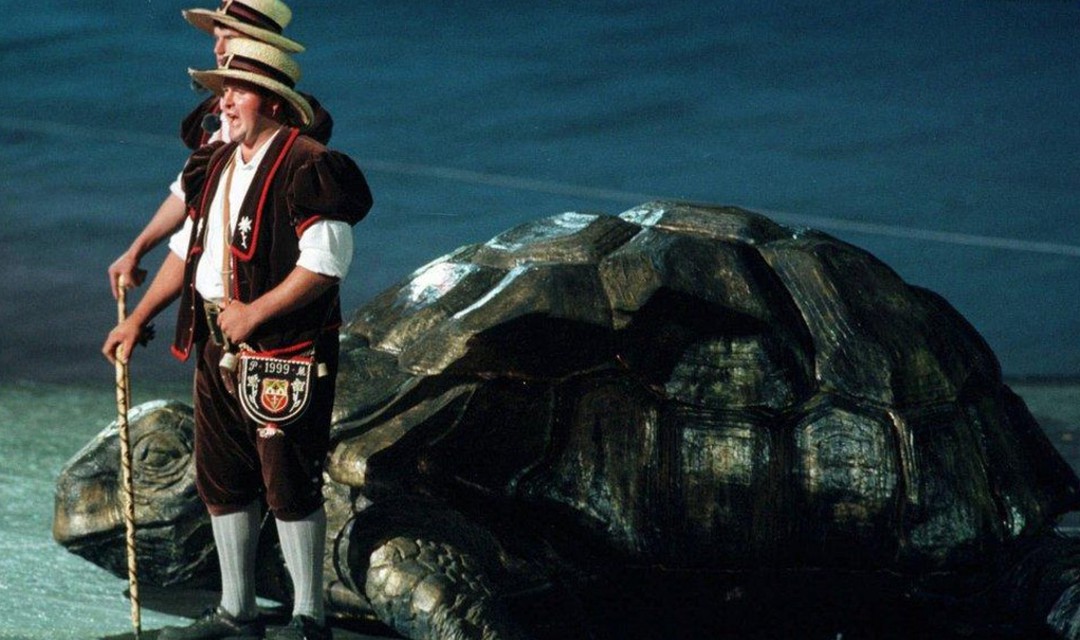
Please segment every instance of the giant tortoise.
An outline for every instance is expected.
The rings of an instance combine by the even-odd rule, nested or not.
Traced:
[[[538,220],[436,259],[362,306],[344,330],[327,494],[331,519],[326,592],[329,610],[344,616],[370,613],[406,637],[424,639],[655,636],[688,616],[719,613],[718,627],[755,620],[798,598],[810,604],[794,613],[796,629],[841,608],[844,616],[926,605],[946,607],[955,619],[1028,634],[1038,630],[1080,639],[1080,545],[1054,531],[1058,517],[1080,506],[1080,483],[1018,397],[1003,382],[997,359],[975,329],[938,294],[909,284],[869,253],[817,231],[789,228],[742,209],[653,201],[615,216],[571,212]],[[117,536],[108,537],[84,505],[112,492],[82,470],[99,455],[87,449],[60,474],[54,532],[58,541],[122,575]],[[191,512],[177,509],[170,542],[149,563],[175,567],[176,580],[211,571],[205,533],[191,549]],[[267,592],[281,594],[281,577],[267,579]]]

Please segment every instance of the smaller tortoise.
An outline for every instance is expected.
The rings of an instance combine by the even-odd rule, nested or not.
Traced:
[[[129,413],[129,437],[132,444],[133,473],[138,552],[150,560],[140,565],[140,578],[148,584],[181,584],[200,585],[216,566],[210,521],[198,497],[194,483],[192,409],[177,402],[155,401],[133,408]],[[127,566],[120,468],[120,448],[117,425],[113,422],[70,459],[61,472],[56,482],[53,537],[70,551],[104,567],[116,575],[126,577]]]
[[[658,202],[614,216],[571,213],[538,220],[435,260],[363,306],[344,330],[328,494],[335,531],[327,595],[330,608],[345,615],[370,610],[405,637],[429,639],[629,636],[652,637],[671,629],[677,616],[740,611],[754,625],[775,611],[754,605],[771,594],[773,605],[794,594],[816,602],[852,601],[840,618],[881,597],[880,614],[900,600],[951,605],[951,612],[971,620],[1080,638],[1080,545],[1054,534],[1055,519],[1078,506],[1080,483],[1016,395],[1003,384],[997,360],[978,333],[938,295],[908,284],[867,253],[819,232],[792,230],[745,210]],[[62,512],[73,504],[71,482],[58,491],[57,540],[71,541]],[[615,605],[636,592],[630,610]]]
[[[210,518],[196,491],[194,461],[194,413],[191,407],[178,401],[156,401],[141,404],[129,411],[129,435],[132,452],[139,584],[167,589],[162,593],[148,593],[145,602],[169,600],[168,588],[199,591],[218,588],[219,573]],[[120,577],[128,577],[126,530],[123,516],[118,425],[113,421],[65,464],[56,481],[53,529],[53,538],[67,549]],[[291,589],[272,518],[267,514],[262,522],[257,564],[258,595],[282,601],[291,600]],[[331,542],[351,510],[346,489],[332,484],[325,493]],[[166,608],[177,613],[198,614],[199,602],[168,602]]]

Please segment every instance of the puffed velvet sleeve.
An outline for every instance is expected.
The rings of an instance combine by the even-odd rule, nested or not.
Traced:
[[[337,220],[351,224],[355,224],[365,217],[372,205],[372,197],[364,175],[352,159],[340,152],[324,149],[312,155],[301,164],[293,176],[287,198],[293,225],[303,227],[318,218]]]
[[[225,143],[218,141],[213,143],[200,147],[191,154],[182,172],[181,182],[185,196],[187,206],[198,208],[209,170],[211,158],[215,152],[223,147]]]

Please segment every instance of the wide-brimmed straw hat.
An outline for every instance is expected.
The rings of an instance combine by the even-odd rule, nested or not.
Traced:
[[[243,38],[232,38],[226,45],[226,59],[222,65],[212,70],[188,70],[190,76],[198,83],[219,96],[223,94],[225,81],[231,79],[243,81],[266,89],[281,97],[294,109],[302,127],[310,125],[314,119],[312,107],[294,88],[301,74],[299,65],[286,53],[275,47],[265,43]]]
[[[249,37],[272,45],[284,51],[295,53],[304,51],[303,45],[281,34],[291,20],[292,13],[288,6],[280,0],[222,0],[221,4],[216,10],[202,9],[187,9],[182,11],[184,18],[195,27],[212,35],[215,23],[235,30]]]

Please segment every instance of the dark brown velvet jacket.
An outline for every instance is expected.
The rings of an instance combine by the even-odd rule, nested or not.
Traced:
[[[272,141],[239,210],[232,213],[238,220],[231,247],[235,269],[231,285],[233,298],[248,303],[280,284],[296,265],[299,254],[299,238],[305,228],[320,219],[333,219],[355,224],[369,212],[373,200],[362,172],[348,156],[331,150],[293,129],[283,129]],[[188,213],[194,220],[185,269],[173,354],[181,360],[186,360],[194,344],[207,338],[207,330],[202,298],[195,289],[194,274],[203,249],[206,220],[224,168],[237,143],[205,145],[193,152],[181,178],[188,203]],[[315,339],[320,331],[334,329],[342,322],[338,286],[334,286],[311,304],[262,324],[247,342],[259,351],[287,350]],[[252,223],[245,234],[244,217]]]

